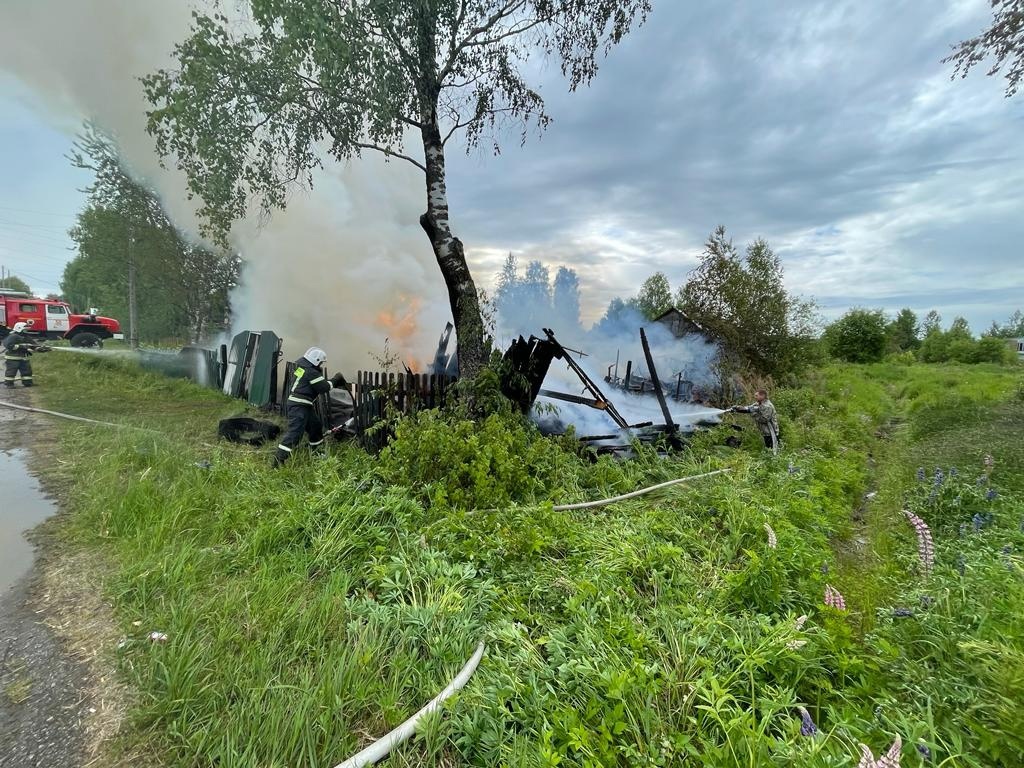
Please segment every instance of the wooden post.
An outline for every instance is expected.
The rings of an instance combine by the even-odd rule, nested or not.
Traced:
[[[666,425],[673,431],[675,430],[675,425],[665,399],[660,380],[658,376],[645,332],[641,327],[640,332],[642,345],[656,395],[664,417]]]

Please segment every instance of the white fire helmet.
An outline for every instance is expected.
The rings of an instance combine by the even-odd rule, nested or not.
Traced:
[[[309,362],[316,366],[322,365],[327,360],[327,355],[325,351],[317,347],[311,347],[305,352],[304,356]]]
[[[16,322],[12,329],[13,333],[20,333],[24,331],[29,325],[25,322]]]

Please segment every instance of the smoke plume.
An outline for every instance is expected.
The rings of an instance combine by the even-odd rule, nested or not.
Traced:
[[[315,176],[313,191],[294,193],[286,211],[275,214],[263,227],[254,218],[238,223],[231,241],[244,260],[241,284],[232,297],[235,329],[274,330],[285,339],[285,355],[294,359],[313,343],[328,350],[330,368],[351,374],[357,368],[378,367],[369,353],[382,353],[387,336],[390,351],[406,361],[431,352],[448,314],[446,291],[431,251],[417,221],[424,204],[423,180],[414,168],[373,156],[344,165],[334,164]],[[72,136],[79,130],[83,119],[90,119],[115,138],[132,173],[158,193],[175,225],[187,236],[197,239],[196,203],[188,199],[185,180],[180,172],[161,168],[145,126],[147,105],[138,78],[170,64],[173,45],[187,34],[193,4],[183,0],[14,0],[0,4],[0,69],[16,78],[51,122]]]

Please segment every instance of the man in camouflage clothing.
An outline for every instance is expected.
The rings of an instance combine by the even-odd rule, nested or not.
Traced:
[[[778,451],[781,436],[775,407],[768,398],[767,391],[763,389],[758,389],[755,394],[755,402],[748,406],[735,406],[729,409],[732,412],[747,413],[752,416],[764,440],[765,446],[776,452]]]

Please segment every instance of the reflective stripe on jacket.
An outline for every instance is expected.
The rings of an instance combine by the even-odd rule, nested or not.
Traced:
[[[22,334],[12,332],[3,340],[2,345],[6,354],[6,359],[14,361],[25,360],[31,355],[34,345],[29,338]]]
[[[332,389],[332,384],[325,377],[321,368],[312,364],[304,357],[295,362],[294,379],[289,393],[288,402],[306,405],[312,405],[316,397]]]

